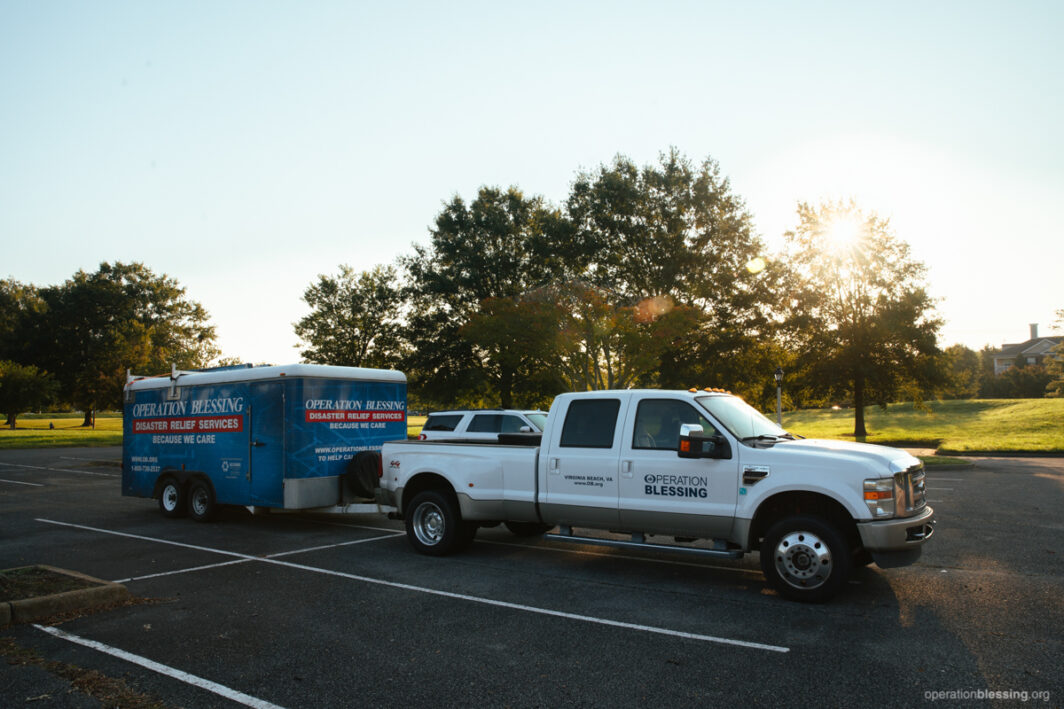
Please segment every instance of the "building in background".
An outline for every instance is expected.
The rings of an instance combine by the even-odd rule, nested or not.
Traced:
[[[1038,337],[1038,323],[1031,323],[1030,328],[1030,339],[1024,342],[1003,345],[1000,351],[994,357],[994,375],[1000,375],[1019,363],[1024,366],[1031,365],[1042,365],[1054,348],[1064,342],[1064,337],[1058,336]]]

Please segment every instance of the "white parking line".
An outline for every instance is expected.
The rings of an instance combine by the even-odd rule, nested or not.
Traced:
[[[288,562],[272,558],[258,557],[161,539],[45,519],[36,518],[41,522],[101,533],[188,548],[271,564],[383,586],[481,604],[571,620],[673,637],[782,653],[789,653],[791,648],[760,643],[700,634],[576,614],[567,612],[418,586]]]
[[[22,485],[43,487],[43,484],[18,481],[4,479],[0,479],[0,483],[6,483]]]
[[[926,490],[947,491],[953,491],[954,489],[955,488],[945,487],[926,487]]]
[[[124,583],[192,572],[251,562],[259,557],[252,558],[244,558],[223,562],[145,575],[114,580],[113,583]],[[275,558],[349,545],[392,538],[396,536],[401,536],[401,532],[394,534],[371,538],[295,550],[269,555],[261,558]]]
[[[200,688],[246,706],[261,709],[283,709],[278,705],[251,696],[214,682],[102,643],[78,636],[54,627],[50,627],[34,624],[33,627],[58,638],[110,655],[155,672]]]
[[[44,470],[57,472],[81,474],[87,475],[109,477],[119,477],[119,474],[103,473],[92,471],[86,471],[71,469],[65,469],[19,464],[0,462],[0,466],[15,467],[29,469]]]
[[[247,563],[253,559],[237,559],[229,561],[206,565],[169,571],[146,575],[113,580],[112,582],[121,584],[129,582],[155,578],[186,573],[217,568],[231,565]]]
[[[112,458],[89,458],[83,457],[63,456],[59,456],[60,459],[70,460],[91,461],[96,462],[96,461],[112,463],[116,463],[121,462],[116,459]]]
[[[393,538],[397,536],[403,536],[403,533],[395,532],[391,534],[374,537],[312,547],[267,555],[263,558],[271,559],[316,551],[338,547],[359,544]]]

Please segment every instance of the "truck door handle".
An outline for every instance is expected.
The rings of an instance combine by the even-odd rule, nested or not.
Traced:
[[[551,474],[558,474],[558,458],[549,458],[549,470]]]
[[[265,446],[266,444],[263,442],[256,440],[252,442],[252,446],[257,447]]]
[[[622,477],[627,478],[633,478],[632,465],[632,461],[626,460],[621,462],[621,471]]]

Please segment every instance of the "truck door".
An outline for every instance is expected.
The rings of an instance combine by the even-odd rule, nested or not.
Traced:
[[[663,397],[643,399],[629,408],[624,430],[628,433],[621,445],[620,464],[620,521],[623,528],[640,530],[666,527],[671,534],[700,537],[725,537],[731,532],[738,494],[738,453],[728,460],[679,458],[676,453],[681,423],[700,424],[707,436],[718,432],[711,422],[686,400]]]
[[[249,431],[251,504],[278,507],[283,506],[284,446],[284,401],[283,382],[254,382],[250,383]]]
[[[554,428],[551,443],[546,458],[546,491],[544,504],[544,517],[558,524],[614,525],[618,523],[618,467],[621,423],[630,397],[626,394],[613,397],[575,398],[569,402],[563,424]]]

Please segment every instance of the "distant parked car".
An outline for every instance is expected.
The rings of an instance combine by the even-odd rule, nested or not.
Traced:
[[[454,439],[477,440],[496,440],[499,433],[541,433],[548,412],[536,410],[489,409],[487,410],[455,410],[430,413],[419,437],[420,440],[441,440]]]

